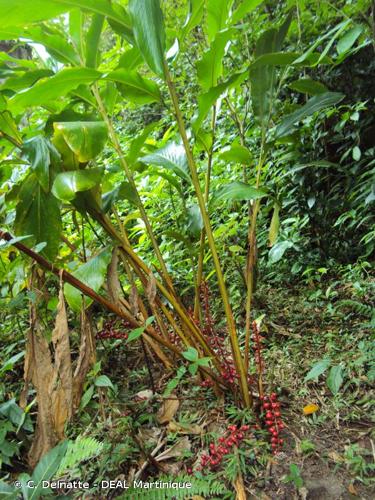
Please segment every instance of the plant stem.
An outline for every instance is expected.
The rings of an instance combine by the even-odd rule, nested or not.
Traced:
[[[195,298],[194,313],[195,317],[201,319],[202,313],[201,309],[199,293],[203,277],[203,272],[204,250],[206,235],[204,227],[201,232],[200,241],[200,247],[198,261],[198,266],[196,282],[196,293]],[[211,123],[212,133],[212,142],[211,147],[209,151],[208,158],[207,169],[205,181],[205,187],[204,198],[206,205],[209,199],[210,185],[211,175],[213,156],[214,145],[215,139],[216,117],[216,102],[212,109],[212,119]]]
[[[131,171],[122,149],[112,122],[106,110],[98,89],[97,84],[93,85],[93,93],[97,101],[99,110],[108,128],[110,138],[114,148],[119,158],[120,163],[124,170],[127,178],[132,188],[137,199],[137,204],[143,221],[146,227],[147,232],[151,240],[152,245],[161,268],[161,274],[164,282],[169,290],[173,291],[174,289],[173,284],[168,272],[158,244],[154,234],[148,217],[138,191]]]
[[[252,396],[249,391],[246,373],[239,346],[233,314],[231,308],[223,274],[220,263],[209,218],[206,208],[204,197],[200,185],[197,170],[188,139],[184,122],[179,105],[177,94],[167,65],[165,61],[164,66],[166,80],[172,101],[179,130],[183,143],[185,149],[195,191],[202,216],[209,246],[212,254],[215,270],[217,275],[218,283],[222,299],[229,332],[232,351],[235,365],[240,378],[240,387],[243,401],[246,407],[252,406]]]

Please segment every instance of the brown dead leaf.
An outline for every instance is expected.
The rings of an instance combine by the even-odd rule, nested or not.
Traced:
[[[343,462],[343,458],[336,452],[335,451],[331,451],[328,453],[328,457],[332,460],[337,463],[339,463]]]
[[[172,419],[169,423],[167,428],[169,432],[173,433],[191,435],[198,435],[202,434],[203,430],[203,428],[197,424],[182,424],[173,420]]]
[[[62,282],[59,293],[59,299],[54,329],[52,333],[52,342],[54,349],[54,374],[51,383],[52,394],[51,395],[54,426],[59,439],[63,439],[65,423],[71,418],[72,412],[72,371],[70,345],[68,324]]]
[[[349,493],[355,496],[358,496],[358,493],[356,489],[352,483],[350,485],[349,483],[348,489]]]
[[[156,457],[156,461],[162,461],[167,460],[173,458],[178,458],[183,456],[186,451],[191,451],[191,444],[189,439],[186,435],[185,437],[178,441],[174,445],[163,452]]]
[[[81,334],[79,354],[73,377],[73,413],[78,409],[81,399],[86,376],[91,367],[96,362],[96,354],[95,337],[92,329],[91,318],[88,312],[87,313],[83,307],[81,311]]]
[[[162,406],[161,406],[157,415],[157,419],[160,424],[162,424],[169,423],[173,418],[177,412],[180,404],[179,400],[176,398],[170,398],[163,401]]]
[[[139,401],[143,401],[151,399],[153,396],[153,391],[148,389],[138,392],[135,396],[135,399]]]

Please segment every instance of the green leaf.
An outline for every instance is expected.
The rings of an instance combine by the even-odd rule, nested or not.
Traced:
[[[108,376],[104,375],[99,375],[95,380],[94,384],[98,387],[109,387],[113,390],[115,390],[115,388],[112,383]]]
[[[55,197],[63,201],[70,201],[74,199],[77,192],[87,191],[100,183],[104,172],[102,168],[90,168],[88,169],[71,171],[59,173],[56,177],[53,184],[52,191]]]
[[[247,201],[252,200],[259,199],[268,195],[263,189],[258,189],[243,182],[236,181],[223,186],[214,196],[215,200]]]
[[[203,221],[199,206],[195,204],[187,208],[187,225],[186,230],[189,235],[195,238],[199,237],[203,228]]]
[[[191,347],[190,346],[187,350],[182,353],[183,357],[189,361],[192,362],[197,362],[199,358],[199,354],[197,350],[195,348]]]
[[[104,22],[104,18],[102,15],[94,14],[92,18],[90,26],[86,36],[86,67],[96,68],[98,66],[99,58],[99,52],[98,50],[100,38]]]
[[[305,377],[304,381],[306,382],[310,380],[314,380],[316,381],[319,377],[321,375],[327,370],[331,363],[331,359],[330,358],[327,358],[320,360],[312,366],[312,367]]]
[[[124,9],[117,3],[112,3],[108,0],[46,0],[44,1],[58,5],[65,6],[66,10],[73,8],[79,8],[107,17],[108,21],[112,21],[122,28],[126,32],[131,32],[130,21]]]
[[[279,217],[280,207],[278,203],[275,203],[274,208],[273,214],[270,225],[269,234],[269,246],[272,247],[276,242],[278,237],[280,222]]]
[[[109,249],[105,249],[87,262],[81,265],[76,271],[72,273],[74,276],[96,292],[98,292],[103,284],[105,279],[107,268],[111,259],[111,252]],[[81,310],[82,302],[82,293],[67,282],[64,287],[64,294],[69,305],[75,312],[79,312]],[[86,309],[92,302],[92,299],[85,297],[84,304]]]
[[[189,5],[189,12],[186,20],[182,28],[180,37],[180,41],[184,40],[188,33],[192,30],[201,22],[203,15],[204,10],[205,0],[190,0]]]
[[[49,169],[51,161],[50,156],[50,148],[54,147],[42,136],[40,135],[25,142],[23,148],[23,152],[30,163],[33,170],[34,170],[40,184],[46,193],[49,191],[50,174]]]
[[[135,71],[128,71],[124,69],[118,69],[106,75],[106,79],[116,82],[122,95],[130,101],[139,104],[145,104],[155,102],[160,102],[161,98],[160,91],[157,84],[152,80],[145,78]]]
[[[281,123],[276,127],[275,138],[279,138],[284,136],[291,132],[293,129],[294,124],[315,113],[321,110],[339,103],[344,97],[343,93],[331,92],[326,92],[326,93],[317,95],[313,97],[303,106],[284,118]]]
[[[247,77],[247,71],[242,71],[244,72],[236,73],[233,75],[226,81],[208,90],[206,93],[199,95],[198,100],[198,116],[194,119],[193,124],[193,129],[195,134],[197,134],[203,122],[207,116],[210,110],[215,103],[225,92],[234,87],[241,84]]]
[[[22,143],[22,138],[19,132],[16,124],[14,119],[9,111],[5,110],[0,113],[0,138],[3,137],[8,140],[20,147],[21,147]]]
[[[103,209],[106,213],[116,201],[126,199],[132,203],[132,204],[137,205],[138,203],[138,199],[136,195],[135,191],[132,186],[128,182],[124,181],[120,185],[116,187],[112,190],[104,194],[102,199],[103,203]]]
[[[55,134],[63,137],[66,143],[81,163],[87,162],[95,158],[102,150],[107,140],[108,132],[106,124],[101,121],[95,121],[91,122],[55,122],[54,125]]]
[[[47,481],[52,479],[60,464],[66,452],[68,445],[68,441],[66,440],[59,444],[51,450],[44,455],[38,463],[33,472],[32,477],[34,484],[33,488],[29,496],[30,499],[34,499],[39,497],[41,492],[43,488],[43,481]]]
[[[217,85],[219,78],[222,74],[223,67],[222,62],[228,42],[233,34],[232,28],[219,32],[211,44],[209,49],[205,52],[200,60],[196,63],[198,80],[203,89],[206,90]]]
[[[60,71],[52,77],[41,79],[31,88],[12,97],[9,101],[9,108],[16,113],[22,112],[25,108],[33,106],[41,106],[46,105],[75,89],[82,84],[90,84],[101,77],[101,73],[95,70],[87,68],[67,68]]]
[[[12,76],[6,79],[2,85],[0,86],[0,90],[8,89],[10,90],[17,91],[25,89],[30,87],[40,79],[44,77],[50,76],[54,74],[51,70],[43,69],[39,69],[37,70],[24,72],[23,74],[16,73],[18,74],[16,76]]]
[[[339,39],[336,49],[338,54],[341,55],[350,50],[357,40],[362,33],[363,31],[363,26],[361,25],[356,25],[347,32],[343,37]]]
[[[233,162],[248,165],[252,162],[252,156],[247,148],[241,145],[237,144],[233,144],[229,149],[223,150],[220,154],[221,159],[227,162]]]
[[[164,78],[164,65],[165,37],[163,15],[160,7],[159,0],[129,0],[129,11],[132,21],[134,34],[136,43],[146,62],[150,68],[159,76]]]
[[[24,181],[20,190],[18,203],[16,208],[15,231],[16,235],[22,235],[29,234],[33,236],[33,242],[36,244],[44,242],[47,244],[42,253],[53,262],[58,252],[60,238],[62,227],[59,203],[52,193],[46,193],[42,188],[34,175],[31,175]]]
[[[341,365],[331,366],[331,368],[326,382],[328,387],[334,396],[338,393],[343,382],[343,370]]]
[[[285,66],[292,65],[295,60],[301,55],[297,53],[287,52],[273,52],[271,53],[267,53],[260,56],[250,65],[250,71],[257,68],[264,66]]]
[[[254,113],[261,125],[263,134],[265,134],[268,122],[273,109],[273,101],[275,96],[276,82],[276,71],[274,65],[258,65],[250,70],[251,91],[252,95],[252,102]],[[263,33],[260,37],[256,45],[255,56],[256,60],[267,54],[276,53],[280,51],[284,40],[288,31],[291,21],[291,15],[290,13],[278,30],[273,28]]]
[[[229,17],[229,12],[234,0],[206,0],[207,18],[207,28],[208,38],[210,42],[216,37],[217,33],[225,28],[227,21]]]
[[[182,178],[190,182],[189,168],[184,147],[182,145],[174,143],[169,143],[168,145],[161,149],[140,159],[143,163],[151,165],[160,166],[172,171]]]
[[[35,0],[31,2],[28,0],[14,0],[10,1],[4,0],[0,0],[0,10],[1,14],[0,25],[0,29],[7,26],[22,26],[49,19],[60,15],[68,10],[65,6],[55,4],[54,2],[46,0]]]
[[[292,82],[287,86],[293,90],[311,95],[316,95],[326,93],[328,89],[325,85],[319,82],[313,80],[309,78],[304,78]]]
[[[242,2],[234,12],[233,11],[232,18],[232,23],[236,23],[242,19],[248,14],[250,13],[258,7],[265,0],[243,0]]]
[[[91,400],[94,393],[94,386],[92,385],[90,385],[83,395],[80,402],[80,408],[81,410],[85,408]]]
[[[360,160],[362,155],[361,150],[358,146],[355,146],[352,151],[352,156],[355,161],[359,161]]]
[[[152,316],[151,316],[146,320],[145,325],[144,325],[135,329],[130,332],[128,337],[127,339],[127,343],[135,340],[139,338],[143,333],[147,327],[148,326],[154,321],[154,317]]]
[[[271,249],[269,253],[269,261],[271,264],[280,261],[286,251],[294,246],[292,242],[288,241],[281,241],[283,242],[276,243]]]
[[[13,484],[8,484],[3,481],[0,481],[0,498],[5,499],[12,500],[16,500],[19,496],[19,490],[14,487]]]

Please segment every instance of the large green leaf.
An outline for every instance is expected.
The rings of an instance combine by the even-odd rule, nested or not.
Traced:
[[[145,104],[155,102],[159,102],[161,99],[161,95],[157,84],[152,80],[145,78],[135,71],[128,71],[124,69],[118,69],[106,75],[106,79],[116,82],[122,95],[132,102],[139,104]]]
[[[172,171],[182,178],[190,182],[190,178],[188,165],[185,150],[181,144],[171,143],[161,149],[140,159],[143,163],[151,165],[160,166]]]
[[[37,70],[20,73],[16,72],[15,76],[11,76],[4,81],[0,86],[0,90],[8,89],[10,90],[17,91],[25,89],[30,87],[40,79],[46,77],[53,75],[53,73],[51,70],[43,69],[39,69]]]
[[[16,123],[14,119],[9,111],[5,110],[5,111],[0,112],[0,138],[3,137],[20,147],[22,144],[22,138],[18,130]]]
[[[98,66],[99,58],[99,50],[98,50],[100,38],[104,22],[104,17],[98,14],[94,14],[92,18],[91,23],[89,29],[87,33],[86,42],[86,67],[96,68]]]
[[[239,21],[248,14],[255,10],[257,6],[259,6],[265,0],[243,0],[242,2],[234,12],[233,11],[232,17],[232,21],[233,23],[237,23]]]
[[[198,116],[194,120],[192,124],[195,135],[198,132],[203,122],[207,116],[210,110],[215,103],[225,92],[234,87],[242,83],[246,79],[247,75],[247,70],[242,72],[233,74],[229,79],[215,87],[213,87],[203,94],[198,96]]]
[[[285,136],[293,130],[293,125],[316,112],[339,103],[344,98],[344,94],[336,92],[326,92],[326,93],[314,96],[303,106],[284,118],[280,124],[276,127],[275,137],[278,138]]]
[[[313,80],[309,78],[304,78],[294,81],[289,84],[289,88],[293,90],[311,95],[315,95],[322,94],[328,91],[327,87],[323,84],[317,81]]]
[[[206,0],[207,18],[207,28],[208,38],[210,42],[216,37],[217,33],[225,28],[227,22],[229,17],[229,12],[234,0]]]
[[[103,209],[106,213],[116,201],[126,199],[132,203],[132,204],[137,205],[138,203],[138,198],[134,189],[129,183],[124,181],[118,186],[117,186],[112,190],[104,194],[102,198],[103,205]]]
[[[203,89],[207,90],[212,87],[214,87],[218,84],[218,80],[222,73],[223,67],[222,63],[226,47],[228,42],[232,36],[234,30],[229,29],[219,32],[211,44],[209,49],[204,53],[202,57],[196,64],[198,80]]]
[[[107,17],[109,21],[113,21],[125,29],[130,32],[130,21],[124,9],[117,3],[112,3],[108,0],[44,0],[47,2],[65,7],[66,10],[73,8],[79,8]]]
[[[261,189],[256,188],[247,184],[243,182],[236,181],[223,186],[213,197],[217,200],[225,200],[238,201],[253,200],[262,198],[267,196],[267,192]]]
[[[0,28],[11,26],[21,26],[28,25],[35,22],[41,21],[55,17],[69,10],[65,6],[56,4],[52,1],[44,0],[33,0],[32,2],[29,0],[0,0],[0,10],[1,14],[0,21]]]
[[[187,211],[186,215],[187,219],[186,230],[188,235],[194,238],[198,238],[199,237],[204,226],[202,217],[201,212],[198,205],[195,204],[187,208]]]
[[[47,481],[51,480],[58,469],[61,462],[67,450],[68,444],[67,440],[59,444],[44,455],[38,463],[33,472],[32,477],[32,481],[34,482],[33,489],[31,490],[28,498],[31,500],[34,499],[39,498],[43,489],[43,481]]]
[[[283,241],[273,245],[269,253],[269,262],[272,264],[277,262],[282,259],[286,251],[294,246],[292,242],[290,241]]]
[[[106,124],[102,121],[89,122],[58,122],[54,123],[55,136],[61,135],[71,150],[81,163],[87,162],[95,158],[103,149],[107,140],[108,132]]]
[[[70,172],[62,172],[57,175],[53,183],[52,192],[58,199],[65,201],[69,201],[75,198],[77,192],[87,191],[100,183],[103,175],[103,168],[89,168],[89,169],[69,171]]]
[[[231,162],[240,163],[245,165],[249,165],[252,159],[252,156],[247,148],[239,144],[233,144],[232,146],[226,149],[221,151],[220,156],[221,159],[227,162]]]
[[[337,52],[340,56],[341,55],[350,50],[360,35],[362,34],[363,30],[363,26],[361,25],[357,25],[352,28],[341,38],[340,39],[337,44]]]
[[[129,5],[129,10],[132,21],[134,34],[136,43],[146,62],[151,69],[160,77],[164,78],[164,65],[165,37],[163,15],[160,7],[159,0],[130,0]]]
[[[189,5],[189,12],[186,20],[183,26],[181,31],[180,40],[183,40],[189,32],[197,26],[201,22],[203,15],[204,10],[205,0],[190,0]]]
[[[58,200],[50,193],[45,193],[37,180],[36,175],[30,175],[24,182],[19,193],[19,200],[16,208],[15,231],[16,235],[32,235],[33,242],[37,244],[45,241],[46,245],[42,252],[46,257],[53,261],[57,254],[59,245],[62,228],[59,204]]]
[[[250,65],[250,72],[256,68],[263,66],[284,66],[291,65],[300,55],[299,53],[291,52],[274,52],[270,53],[267,53],[260,56]]]
[[[103,284],[106,276],[106,271],[111,259],[111,252],[109,249],[105,249],[93,258],[78,268],[78,270],[72,273],[75,277],[91,288],[96,292],[98,292]],[[81,310],[82,302],[82,293],[67,282],[64,287],[64,294],[69,305],[74,311],[78,312]],[[92,299],[86,297],[84,302],[86,308],[92,303]]]
[[[34,170],[39,182],[43,189],[47,192],[49,191],[49,186],[50,176],[49,169],[51,161],[50,153],[52,146],[44,136],[39,135],[25,142],[23,148],[23,152],[30,163],[33,170]],[[55,154],[58,154],[56,150]]]
[[[338,393],[343,382],[343,369],[341,365],[335,365],[337,366],[332,366],[328,375],[327,380],[326,382],[328,387],[331,391],[334,396]]]
[[[66,68],[51,77],[40,80],[31,88],[12,97],[9,101],[9,107],[13,112],[18,113],[22,112],[25,108],[35,106],[41,106],[46,105],[65,95],[82,84],[90,84],[101,77],[101,73],[93,69],[85,68]]]
[[[276,85],[276,70],[274,64],[269,64],[265,65],[259,65],[250,70],[250,75],[252,98],[252,102],[254,113],[260,123],[264,135],[269,118],[272,112]],[[290,25],[292,15],[288,15],[284,22],[278,30],[273,28],[263,33],[259,39],[256,46],[255,55],[256,60],[268,54],[276,53],[280,51]]]

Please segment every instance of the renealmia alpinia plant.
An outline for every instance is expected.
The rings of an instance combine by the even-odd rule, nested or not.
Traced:
[[[82,313],[95,299],[138,330],[132,338],[143,336],[167,368],[177,362],[167,351],[184,358],[184,349],[193,348],[203,360],[210,358],[210,367],[203,361],[199,366],[203,377],[211,379],[218,389],[238,390],[243,406],[252,406],[254,387],[249,386],[250,355],[254,272],[256,264],[256,239],[257,219],[264,200],[274,205],[269,237],[270,246],[277,244],[280,202],[263,181],[272,168],[268,155],[269,151],[292,138],[295,126],[303,119],[342,100],[343,94],[329,91],[318,82],[304,78],[295,81],[293,86],[311,97],[282,118],[275,111],[276,102],[287,92],[284,83],[289,75],[323,63],[338,64],[350,54],[359,35],[346,38],[345,48],[334,61],[329,54],[332,44],[351,29],[351,20],[344,21],[319,38],[306,52],[283,52],[283,44],[295,15],[294,8],[271,29],[261,34],[253,51],[247,40],[245,17],[262,4],[262,0],[192,2],[186,22],[178,31],[179,41],[166,36],[160,0],[130,0],[127,6],[105,0],[18,0],[11,2],[1,1],[0,37],[4,40],[20,40],[43,45],[52,62],[21,60],[10,57],[1,87],[0,127],[3,149],[2,156],[8,163],[21,164],[19,182],[4,196],[8,207],[16,210],[15,219],[9,218],[1,234],[9,240],[12,232],[28,246],[12,241],[41,265],[66,281],[64,288],[65,298],[71,310]],[[194,316],[182,302],[160,247],[160,235],[156,234],[137,180],[141,165],[161,168],[160,173],[181,196],[184,204],[187,191],[197,205],[187,213],[194,228],[197,258],[193,262],[195,286]],[[236,325],[210,218],[212,204],[248,201],[248,255],[245,275],[247,287],[245,333]],[[211,256],[221,297],[236,376],[234,385],[222,380],[223,364],[205,335],[200,291],[205,280],[203,265],[208,252]],[[154,127],[148,126],[129,144],[123,144],[116,130],[116,123],[121,120],[121,102],[136,106],[157,103],[171,112],[169,140],[158,148],[146,142]],[[205,50],[195,66],[200,90],[193,98],[198,102],[193,119],[184,115],[174,75],[178,71],[179,51],[185,51],[184,38],[197,27],[203,31]],[[243,178],[226,184],[214,195],[209,190],[215,154],[215,137],[218,115],[227,111],[238,128],[239,141],[228,150],[227,159],[243,165]],[[62,242],[77,255],[77,250],[64,235],[64,226],[69,220],[78,225],[79,214],[98,232],[97,255],[87,262],[83,247],[83,261],[74,273],[62,272],[66,258],[61,249]],[[122,212],[124,206],[135,217],[141,217],[153,251],[153,259],[139,254]],[[223,62],[234,38],[247,45],[249,59],[235,72],[225,72]],[[104,154],[108,146],[113,149],[124,173],[124,181],[110,187]],[[260,147],[259,158],[253,159],[247,136],[249,122],[257,124]],[[233,95],[249,93],[252,113],[244,113],[234,105]],[[110,58],[104,58],[103,35],[116,42]],[[197,160],[203,145],[207,154],[205,171]],[[106,298],[98,293],[103,286],[107,269]],[[170,331],[181,339],[181,345],[171,342]],[[129,293],[124,295],[119,282],[128,283]],[[123,272],[120,282],[117,275],[120,264]],[[315,49],[322,44],[326,47],[321,53]],[[286,251],[286,246],[279,246],[278,252]]]

